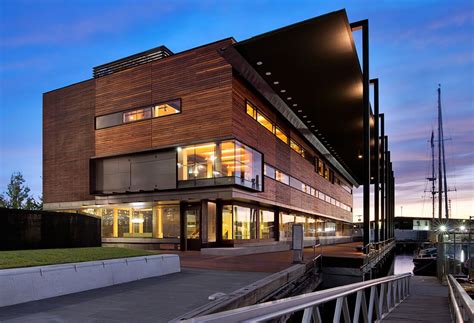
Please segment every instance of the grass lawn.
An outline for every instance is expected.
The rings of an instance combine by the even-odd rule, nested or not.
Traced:
[[[114,247],[92,247],[90,248],[76,248],[54,249],[21,250],[7,251],[0,251],[0,269],[37,266],[44,265],[48,265],[66,263],[90,261],[139,256],[152,255],[153,253],[148,251]]]

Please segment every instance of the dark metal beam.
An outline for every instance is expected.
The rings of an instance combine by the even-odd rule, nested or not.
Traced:
[[[380,152],[381,150],[380,159],[380,172],[379,170],[380,178],[380,197],[381,195],[380,204],[381,220],[380,237],[382,241],[386,239],[385,228],[386,228],[385,219],[385,134],[384,115],[382,112],[379,116],[380,120],[380,135],[378,139],[380,142]]]
[[[350,25],[352,30],[362,30],[362,53],[363,85],[363,146],[363,155],[364,169],[362,182],[363,184],[363,210],[364,246],[367,246],[370,242],[370,188],[371,176],[370,165],[371,161],[370,148],[370,113],[369,90],[369,79],[370,81],[369,72],[369,27],[368,20],[364,20],[357,22],[355,22]],[[368,248],[364,250],[368,253]]]
[[[379,237],[380,233],[379,215],[380,187],[379,183],[380,171],[380,163],[379,134],[379,82],[378,78],[370,80],[370,82],[374,87],[374,159],[374,163],[375,169],[372,173],[374,174],[374,180],[373,178],[374,186],[374,241],[379,243],[380,239]]]

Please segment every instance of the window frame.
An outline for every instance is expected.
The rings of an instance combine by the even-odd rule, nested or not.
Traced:
[[[138,122],[172,116],[181,114],[183,109],[182,98],[174,98],[163,101],[158,102],[148,105],[141,106],[106,114],[100,115],[94,117],[94,130],[100,130],[120,126],[128,124],[132,124]],[[179,112],[177,113],[170,114],[163,116],[154,116],[154,109],[156,106],[165,104],[174,101],[179,101]],[[97,128],[97,118],[106,117],[110,115],[114,115],[115,114],[121,114],[121,123],[115,124],[110,126]],[[126,114],[135,111],[141,110],[141,109],[145,110],[150,109],[150,117],[132,121],[126,122],[124,120]]]

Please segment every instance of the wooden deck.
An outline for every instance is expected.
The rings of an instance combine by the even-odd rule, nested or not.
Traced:
[[[410,296],[398,306],[386,317],[381,321],[386,323],[415,322],[430,322],[443,323],[452,322],[448,302],[448,287],[440,284],[436,277],[420,276],[414,276],[411,281],[410,292]]]

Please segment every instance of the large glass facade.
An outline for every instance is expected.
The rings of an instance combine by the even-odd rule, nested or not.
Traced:
[[[208,143],[178,148],[178,187],[202,186],[224,184],[237,184],[261,191],[262,189],[262,157],[260,153],[241,143],[233,140],[215,143]]]
[[[258,209],[235,205],[226,205],[223,207],[222,222],[222,236],[223,240],[244,240],[257,239],[257,210]]]
[[[92,214],[101,217],[102,229],[102,238],[179,238],[180,234],[180,213],[178,205],[151,205],[144,207],[121,207],[99,208],[82,209],[81,212]]]
[[[263,209],[259,210],[259,238],[262,239],[273,239],[274,237],[274,211],[262,210]]]

